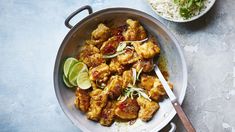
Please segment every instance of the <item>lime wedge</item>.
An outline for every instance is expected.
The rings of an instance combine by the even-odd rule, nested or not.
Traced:
[[[65,76],[64,74],[63,76],[63,80],[66,86],[70,88],[75,87],[71,84],[70,83]]]
[[[88,72],[80,72],[77,77],[77,84],[79,88],[84,89],[89,89],[91,86],[91,81],[90,83]]]
[[[68,78],[69,81],[72,85],[77,86],[77,80],[76,82],[78,74],[81,72],[88,72],[88,68],[87,67],[84,63],[80,62],[79,62],[75,64],[70,68]]]
[[[78,62],[78,60],[74,58],[70,57],[72,58],[67,58],[64,64],[63,70],[64,72],[65,77],[68,78],[69,71],[72,66]]]

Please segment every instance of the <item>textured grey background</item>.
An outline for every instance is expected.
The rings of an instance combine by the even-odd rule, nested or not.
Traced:
[[[233,82],[235,74],[233,66],[235,63],[234,55],[235,45],[235,13],[235,0],[218,0],[212,9],[204,16],[198,20],[190,23],[180,24],[167,21],[160,18],[151,10],[145,0],[134,0],[130,1],[116,0],[43,0],[0,0],[0,67],[0,132],[6,132],[10,131],[19,132],[48,132],[55,131],[59,132],[70,131],[79,131],[64,114],[58,104],[53,87],[53,67],[57,51],[62,41],[68,30],[64,25],[65,18],[73,11],[85,4],[90,4],[94,9],[94,11],[109,7],[128,7],[138,9],[148,13],[163,22],[174,34],[180,43],[185,54],[187,63],[189,76],[188,81],[188,87],[185,100],[183,104],[184,109],[194,125],[199,132],[235,132],[235,115],[234,111],[235,105],[235,90]],[[177,125],[177,131],[184,131],[181,124],[176,117],[174,121]],[[83,18],[87,13],[83,13],[73,20],[73,23]]]

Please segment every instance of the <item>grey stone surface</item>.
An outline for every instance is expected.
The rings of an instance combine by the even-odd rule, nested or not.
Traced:
[[[199,132],[235,132],[235,116],[234,112],[235,104],[234,72],[235,56],[234,52],[235,48],[235,13],[235,0],[217,0],[213,8],[203,17],[193,22],[184,24],[169,22],[158,17],[149,7],[145,0],[126,1],[118,0],[72,0],[68,1],[64,0],[44,0],[40,1],[34,0],[0,0],[0,52],[1,56],[0,73],[0,131],[3,132],[15,131],[20,132],[32,132],[43,131],[48,132],[55,131],[59,132],[70,131],[79,131],[64,114],[59,106],[54,92],[53,83],[53,67],[57,51],[62,41],[68,30],[64,25],[65,18],[73,11],[83,5],[89,4],[93,7],[95,11],[105,8],[112,7],[128,7],[138,9],[148,13],[158,19],[168,27],[174,34],[180,43],[185,54],[189,73],[188,82],[188,87],[185,100],[183,104],[184,109],[194,125]],[[177,131],[184,131],[182,125],[176,116],[173,121],[177,124]],[[73,20],[73,24],[84,17],[87,13],[83,13]]]

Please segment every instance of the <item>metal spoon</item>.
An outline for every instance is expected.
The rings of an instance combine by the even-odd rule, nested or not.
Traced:
[[[154,70],[163,86],[167,94],[171,101],[171,102],[177,113],[185,128],[188,132],[196,132],[195,128],[194,128],[184,112],[182,108],[179,103],[178,104],[177,98],[172,91],[169,86],[167,82],[163,76],[160,70],[157,65],[155,65]]]

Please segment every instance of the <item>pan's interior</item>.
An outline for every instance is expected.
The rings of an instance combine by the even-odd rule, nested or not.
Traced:
[[[180,102],[182,102],[185,93],[186,83],[186,70],[183,62],[182,57],[176,43],[172,39],[171,37],[164,29],[151,19],[149,17],[137,12],[130,10],[109,10],[94,14],[83,20],[74,27],[68,34],[63,42],[57,57],[56,65],[59,65],[55,69],[55,85],[57,96],[62,107],[64,111],[73,122],[76,125],[84,130],[95,131],[130,131],[135,129],[135,131],[148,131],[152,130],[157,131],[163,127],[172,119],[175,114],[175,112],[171,104],[169,99],[165,99],[164,101],[160,102],[160,108],[151,121],[145,123],[139,120],[131,126],[127,123],[115,123],[110,127],[106,127],[102,126],[98,123],[88,120],[85,115],[78,110],[74,107],[73,102],[75,96],[73,91],[69,89],[63,84],[62,75],[62,69],[63,63],[65,58],[72,56],[76,56],[79,51],[79,47],[84,44],[84,41],[90,37],[90,34],[96,27],[100,22],[111,23],[116,25],[123,24],[127,18],[131,18],[140,21],[141,23],[148,32],[156,37],[159,44],[161,48],[161,53],[167,60],[170,77],[170,81],[174,84],[174,92],[179,99]]]

